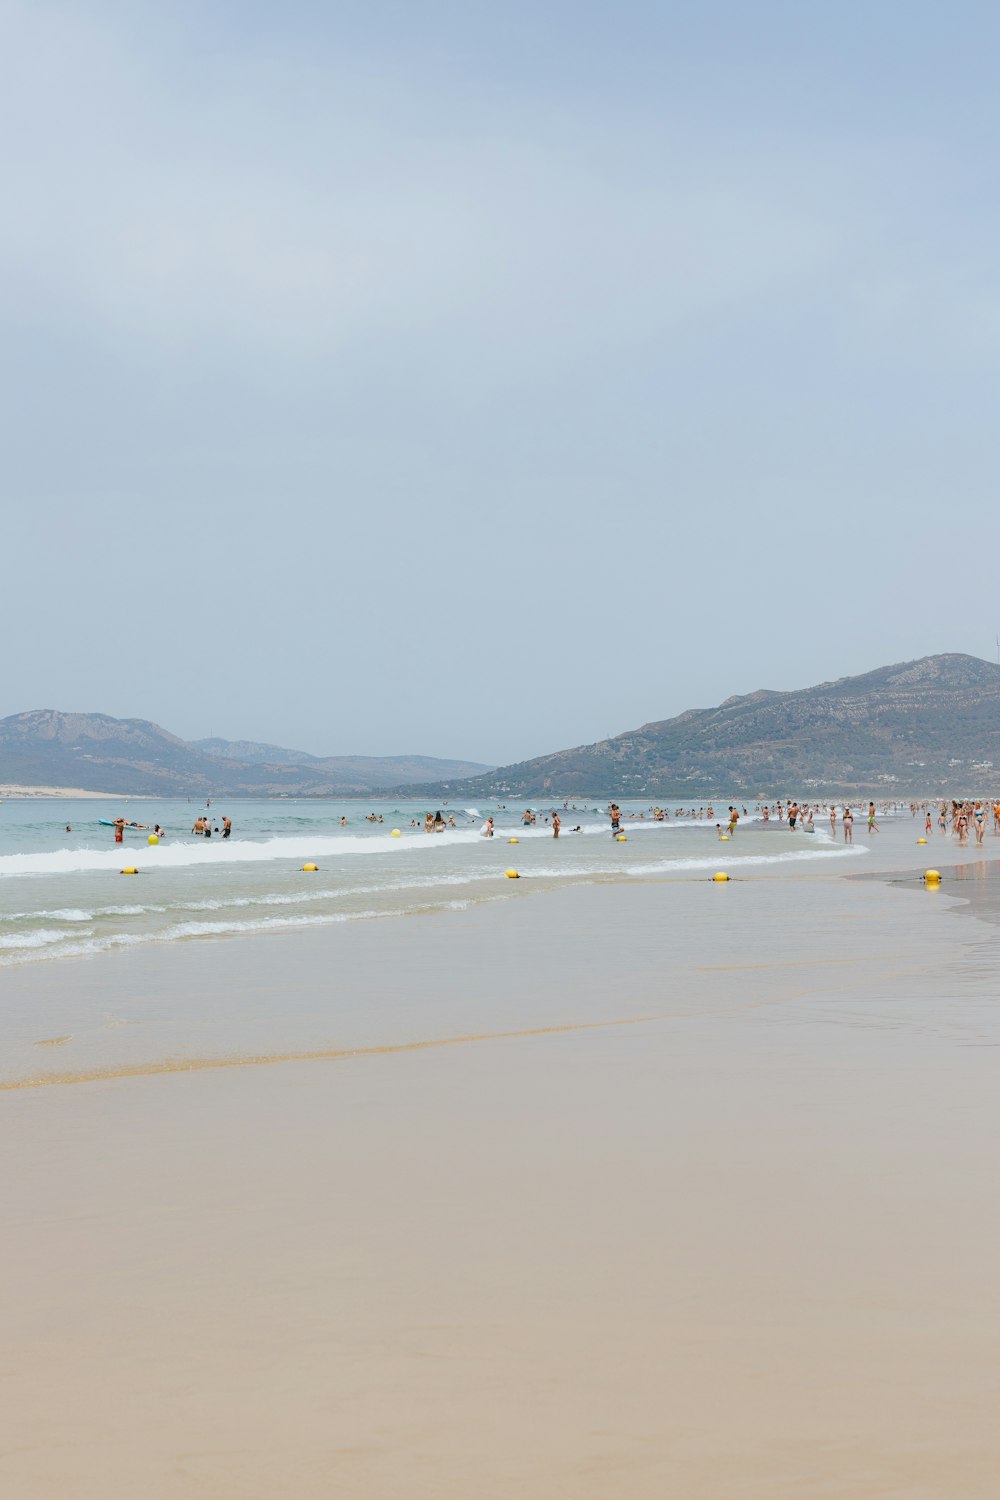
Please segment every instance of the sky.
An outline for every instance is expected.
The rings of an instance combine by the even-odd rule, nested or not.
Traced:
[[[505,763],[590,741],[758,688],[791,689],[944,650],[995,656],[1000,324],[1000,97],[995,80],[1000,8],[992,4],[852,3],[405,0],[158,3],[0,0],[0,539],[1,715],[42,707],[152,719],[186,738],[260,739],[328,755],[420,753]]]

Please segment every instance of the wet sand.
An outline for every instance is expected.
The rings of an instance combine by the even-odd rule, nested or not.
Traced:
[[[320,933],[180,946],[140,969],[131,953],[42,966],[4,979],[14,1027],[3,1061],[5,1251],[0,1368],[0,1492],[11,1497],[477,1496],[582,1497],[991,1497],[996,1493],[997,1212],[991,1192],[997,1131],[995,982],[1000,881],[951,878],[952,847],[932,847],[947,883],[935,894],[908,878],[929,861],[906,826],[886,831],[877,856],[899,883],[824,876],[586,886],[483,908]],[[104,987],[107,1024],[85,1022]]]

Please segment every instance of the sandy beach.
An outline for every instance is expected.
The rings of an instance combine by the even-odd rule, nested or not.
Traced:
[[[113,794],[77,788],[37,785],[9,784],[0,786],[0,799],[25,799],[36,798],[106,800]]]
[[[707,879],[592,884],[461,911],[310,931],[64,960],[4,975],[8,1043],[3,1062],[5,1247],[0,1482],[5,1497],[158,1497],[606,1497],[988,1497],[996,1492],[997,1211],[990,1193],[997,1120],[994,873],[978,851],[932,846],[946,882],[932,893],[914,878],[929,860],[905,819],[849,874],[795,870],[714,887]]]

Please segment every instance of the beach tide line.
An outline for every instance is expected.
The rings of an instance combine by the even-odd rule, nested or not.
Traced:
[[[823,967],[828,966],[855,965],[879,962],[898,962],[909,961],[911,954],[875,954],[832,958],[815,958],[800,960],[781,960],[742,964],[704,965],[692,966],[691,972],[702,973],[731,972],[743,972],[761,970]]]
[[[293,1062],[334,1061],[408,1053],[492,1041],[534,1038],[616,1027],[635,1026],[671,1017],[650,1014],[635,1017],[589,1022],[580,1022],[518,1030],[469,1034],[363,1047],[280,1053],[227,1058],[170,1059],[158,1062],[85,1070],[0,1082],[0,1092],[12,1092],[26,1089],[215,1070],[266,1066]]]

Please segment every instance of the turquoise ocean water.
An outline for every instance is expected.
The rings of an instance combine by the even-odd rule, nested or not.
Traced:
[[[623,804],[625,843],[612,839],[606,806],[590,802],[535,804],[536,825],[522,826],[523,808],[484,803],[445,810],[457,825],[433,836],[422,831],[426,802],[215,800],[209,810],[215,824],[226,814],[234,821],[232,839],[192,837],[190,826],[205,804],[183,800],[133,799],[7,800],[0,804],[0,966],[176,942],[204,941],[248,933],[313,928],[514,898],[524,886],[505,877],[508,866],[536,886],[645,877],[707,878],[722,865],[734,873],[804,861],[840,862],[864,857],[863,846],[850,851],[831,839],[825,819],[811,836],[753,822],[752,807],[732,842],[720,844],[714,822],[676,816],[676,803],[667,822],[654,822],[646,803]],[[151,848],[145,831],[127,833],[124,848],[98,820],[120,816],[167,829],[166,840]],[[543,819],[558,807],[563,832],[557,842]],[[480,830],[488,814],[495,819],[496,835],[485,839]],[[135,877],[120,874],[126,864],[139,868]],[[317,872],[303,873],[305,863],[317,863]]]

